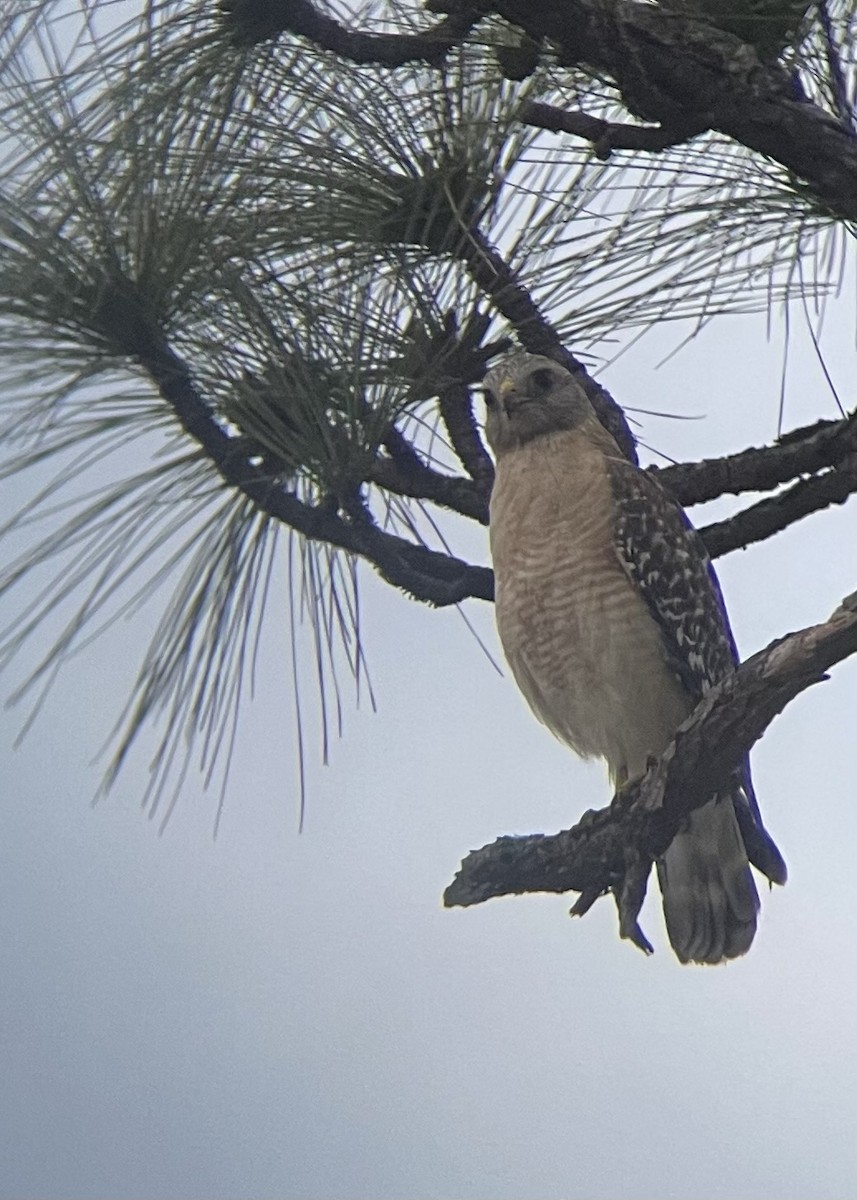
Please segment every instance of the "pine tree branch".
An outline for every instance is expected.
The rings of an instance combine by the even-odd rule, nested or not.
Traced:
[[[621,149],[658,152],[691,139],[708,128],[704,122],[691,120],[675,123],[669,127],[610,122],[580,111],[567,111],[542,102],[526,101],[520,106],[519,115],[523,123],[552,132],[570,133],[591,142],[597,157],[606,160],[614,150]]]
[[[430,65],[440,65],[450,50],[464,39],[481,16],[478,5],[464,7],[445,17],[430,29],[415,34],[380,34],[349,28],[321,11],[308,0],[221,0],[220,9],[224,25],[237,45],[252,45],[288,32],[305,38],[321,48],[357,64],[378,64],[394,68],[418,60]]]
[[[494,477],[493,461],[485,448],[475,419],[470,389],[462,384],[449,386],[441,391],[438,400],[439,410],[452,446],[462,464],[471,476],[486,505],[485,523],[487,523],[487,501],[492,489]]]
[[[817,5],[821,26],[824,33],[827,63],[830,74],[834,103],[842,126],[857,134],[857,116],[850,105],[848,86],[834,38],[830,7],[828,0],[823,0]]]
[[[377,569],[384,579],[422,601],[441,607],[470,598],[493,600],[493,574],[490,568],[477,566],[382,530],[371,519],[364,505],[343,505],[345,517],[332,504],[309,505],[283,485],[280,464],[272,464],[270,454],[246,436],[232,438],[216,420],[194,384],[190,370],[167,344],[160,330],[154,326],[130,281],[122,280],[101,290],[99,309],[95,316],[112,346],[140,362],[185,429],[209,457],[224,480],[252,500],[259,510],[310,537],[363,557]],[[713,558],[773,535],[812,511],[846,500],[857,488],[857,451],[846,452],[855,434],[855,417],[808,430],[804,439],[794,434],[769,452],[777,470],[832,458],[833,467],[700,532]],[[432,471],[395,426],[385,435],[390,457],[376,459],[368,480],[396,494],[438,503],[487,524],[487,493],[476,481]],[[735,480],[735,462],[743,458],[748,477],[761,468],[766,451],[749,450],[733,458],[731,479]],[[711,464],[694,464],[701,472],[695,483],[724,467],[714,459]]]
[[[754,49],[736,36],[699,19],[662,6],[589,0],[499,0],[491,8],[534,39],[550,38],[558,49],[562,64],[609,75],[615,81],[631,114],[666,128],[697,121],[778,162],[810,185],[817,200],[841,219],[857,220],[857,140],[852,129],[795,93],[794,81],[779,64],[762,65]]]
[[[800,475],[819,472],[838,465],[850,454],[857,450],[857,412],[842,420],[821,422],[782,435],[774,445],[758,448],[750,448],[733,455],[690,463],[681,463],[662,468],[650,466],[649,472],[686,507],[711,500],[726,494],[770,490]]]
[[[771,537],[806,516],[830,506],[845,503],[857,489],[857,452],[847,453],[847,446],[856,439],[857,427],[853,417],[847,421],[833,423],[802,442],[748,450],[726,458],[673,466],[666,469],[648,468],[685,507],[726,494],[767,489],[808,470],[820,469],[820,473],[797,483],[780,494],[765,499],[724,520],[700,528],[700,534],[713,559]],[[415,465],[405,470],[396,460],[380,458],[374,463],[368,480],[395,494],[434,502],[487,525],[490,478],[486,475],[484,485],[458,477],[442,475],[428,468],[410,447]],[[682,490],[672,486],[675,479]]]
[[[329,504],[310,505],[286,488],[266,463],[270,455],[246,436],[231,437],[216,420],[194,383],[191,372],[149,318],[133,284],[125,279],[102,288],[95,320],[101,324],[114,349],[137,361],[159,390],[187,434],[200,446],[225,482],[249,498],[258,510],[311,538],[361,556],[371,563],[387,582],[408,592],[412,597],[439,606],[454,604],[469,597],[493,600],[493,572],[381,530],[369,518],[364,509],[354,510],[346,521]]]
[[[712,558],[766,539],[783,530],[804,517],[834,504],[843,504],[857,489],[857,452],[841,461],[837,467],[807,480],[802,480],[778,495],[761,501],[726,520],[703,527],[700,533]]]
[[[287,30],[349,60],[396,67],[415,60],[439,67],[450,48],[463,40],[485,12],[494,11],[538,42],[547,37],[558,48],[562,63],[609,75],[616,83],[631,114],[661,126],[662,136],[685,138],[687,130],[713,129],[776,161],[810,185],[817,199],[842,219],[857,220],[857,142],[852,121],[836,120],[797,92],[791,76],[776,63],[763,64],[753,48],[736,35],[697,16],[660,6],[590,0],[502,0],[490,4],[448,3],[427,5],[448,13],[431,31],[417,34],[375,34],[348,28],[319,11],[309,0],[222,0],[223,21],[236,41],[247,45]],[[657,138],[654,133],[639,134],[629,125],[622,136],[633,139]],[[580,127],[584,114],[568,114],[563,119]],[[655,149],[654,145],[636,144],[632,148]]]
[[[468,597],[493,600],[493,575],[489,569],[471,565],[450,555],[432,550],[382,530],[367,520],[344,520],[327,506],[306,504],[293,493],[272,480],[270,474],[254,462],[260,451],[244,438],[230,438],[214,420],[181,360],[165,345],[152,355],[139,360],[172,408],[185,431],[201,446],[225,481],[251,499],[258,509],[306,536],[356,554],[370,562],[387,582],[406,591],[415,599],[439,606],[458,603]]]
[[[623,789],[606,809],[587,813],[575,827],[557,834],[502,838],[469,854],[443,896],[446,907],[475,905],[496,896],[534,892],[581,892],[572,914],[582,915],[598,897],[612,891],[618,904],[621,935],[650,950],[637,922],[651,865],[665,851],[684,818],[726,784],[753,745],[788,704],[806,688],[825,679],[830,667],[857,652],[857,595],[847,597],[827,621],[780,638],[742,664],[733,675],[711,690],[679,729],[674,740],[641,779]]]
[[[345,521],[327,506],[310,506],[271,479],[271,474],[253,461],[264,454],[246,438],[232,439],[219,427],[194,387],[188,370],[165,345],[152,353],[135,355],[173,408],[186,431],[201,445],[225,480],[253,500],[260,510],[309,537],[367,558],[385,580],[417,599],[441,607],[471,598],[493,601],[493,571],[433,550],[384,531],[369,522]],[[834,503],[841,503],[857,489],[857,456],[850,456],[838,469],[799,483],[779,496],[763,501],[727,520],[699,530],[713,559],[773,535],[807,514]],[[442,476],[423,465],[409,480],[393,460],[378,459],[369,479],[397,494],[435,501],[487,524],[487,498],[474,482],[459,478]]]
[[[609,393],[589,375],[583,363],[565,348],[556,331],[501,255],[478,230],[472,230],[455,251],[477,285],[515,329],[524,348],[531,353],[545,355],[564,365],[582,385],[599,418],[629,460],[637,464],[636,444],[623,411]]]
[[[427,399],[436,391],[439,411],[453,450],[482,495],[486,506],[494,475],[493,461],[485,448],[474,416],[471,385],[480,383],[491,358],[512,349],[513,343],[510,337],[502,337],[486,343],[485,338],[491,326],[491,316],[477,305],[468,312],[462,322],[454,309],[443,314],[442,334],[421,332],[418,325],[409,329],[409,345],[405,360],[411,359],[415,378],[420,380]]]
[[[441,474],[428,467],[411,446],[413,457],[409,462],[379,455],[372,465],[366,480],[394,494],[432,502],[475,520],[484,525],[488,524],[488,507],[486,494],[473,479]]]

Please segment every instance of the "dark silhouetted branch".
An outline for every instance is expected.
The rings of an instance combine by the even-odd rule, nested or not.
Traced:
[[[502,895],[530,892],[581,892],[572,914],[581,916],[598,897],[612,891],[619,909],[620,933],[642,948],[651,949],[638,927],[638,917],[651,864],[665,851],[683,819],[726,784],[753,744],[760,738],[774,718],[802,691],[825,678],[830,667],[857,651],[857,595],[849,596],[827,621],[780,638],[741,665],[733,675],[711,690],[676,734],[675,739],[641,779],[619,792],[607,809],[586,813],[576,827],[557,834],[504,837],[468,855],[444,895],[445,906],[469,906]]]
[[[857,489],[857,454],[851,454],[834,468],[826,471],[810,479],[800,481],[776,496],[764,499],[728,519],[704,527],[699,531],[710,554],[714,558],[763,540],[783,530],[804,517],[834,504],[843,504]]]
[[[605,121],[580,111],[566,111],[541,102],[527,101],[520,106],[519,115],[522,122],[552,132],[566,132],[580,137],[592,143],[596,156],[606,160],[615,149],[658,152],[687,141],[707,129],[707,125],[700,121],[688,121],[669,127],[635,125]]]
[[[602,0],[501,0],[491,8],[537,41],[547,37],[557,47],[561,63],[614,79],[631,114],[667,129],[697,121],[780,163],[808,184],[819,202],[835,215],[848,220],[857,220],[857,140],[852,129],[800,95],[789,72],[777,64],[763,64],[750,44],[688,12],[677,12],[673,7],[628,3],[608,5]]]
[[[373,33],[349,28],[321,11],[308,0],[221,0],[220,9],[224,25],[237,45],[251,45],[287,32],[304,37],[319,47],[358,64],[374,63],[394,68],[416,60],[438,66],[453,47],[465,38],[480,17],[477,5],[451,13],[425,32],[411,34]]]
[[[373,464],[368,475],[368,481],[394,494],[417,499],[427,500],[484,524],[488,524],[488,511],[487,496],[474,480],[458,476],[444,475],[428,467],[410,445],[406,442],[413,454],[413,458],[406,461],[402,458],[378,457]]]
[[[750,448],[733,455],[691,463],[681,463],[662,468],[654,467],[647,468],[685,507],[711,500],[726,494],[770,490],[801,475],[819,472],[837,465],[851,453],[857,451],[857,412],[842,420],[818,422],[812,426],[794,430],[780,437],[775,444],[760,448]]]
[[[490,570],[469,564],[450,555],[435,551],[384,531],[368,521],[345,520],[326,506],[309,506],[254,463],[258,450],[244,438],[230,438],[221,428],[194,387],[184,364],[166,347],[155,356],[140,361],[183,426],[207,454],[225,482],[237,488],[255,504],[259,510],[307,536],[366,558],[387,581],[415,598],[439,606],[454,604],[469,597],[493,600],[493,576]]]
[[[419,600],[441,607],[472,598],[493,601],[493,572],[386,531],[375,525],[365,505],[351,494],[312,506],[284,484],[285,468],[251,438],[231,436],[217,420],[195,386],[190,370],[170,348],[139,302],[134,285],[125,279],[103,288],[95,317],[110,344],[140,362],[185,429],[208,456],[225,482],[237,488],[265,514],[310,537],[367,559],[387,581]],[[773,472],[768,478],[827,460],[835,464],[786,490],[700,532],[713,558],[773,535],[808,514],[832,504],[844,502],[857,488],[857,451],[849,450],[855,435],[854,417],[792,434],[770,450],[751,450],[730,459],[667,469],[658,473],[669,485],[674,481],[699,496],[725,473],[733,490],[740,472],[757,488],[765,471]],[[486,467],[482,480],[442,474],[429,467],[398,429],[389,427],[384,443],[389,455],[377,457],[366,480],[391,493],[438,504],[486,524],[490,478]],[[482,446],[474,426],[470,450],[461,445],[458,450],[471,456]]]
[[[405,34],[370,33],[349,28],[316,8],[309,0],[221,0],[224,25],[237,43],[250,44],[288,30],[352,62],[381,64],[394,68],[415,60],[439,67],[451,48],[463,40],[485,12],[495,12],[525,32],[536,44],[547,38],[558,50],[561,63],[612,77],[631,113],[661,128],[638,133],[633,126],[611,127],[599,133],[584,114],[566,114],[550,118],[557,127],[565,120],[573,132],[597,141],[606,134],[611,148],[618,148],[620,136],[635,143],[631,148],[653,150],[658,136],[668,139],[660,148],[706,129],[718,130],[754,151],[770,157],[808,183],[818,200],[841,219],[857,220],[857,141],[850,112],[835,119],[801,95],[789,73],[777,63],[762,63],[754,49],[741,38],[694,15],[663,6],[624,3],[607,5],[603,0],[502,0],[488,4],[429,3],[426,7],[448,13],[430,31]]]
[[[484,446],[473,411],[473,404],[470,389],[463,385],[453,385],[441,391],[439,398],[439,410],[452,446],[462,464],[471,476],[486,504],[492,489],[494,477],[493,461]]]
[[[454,604],[469,597],[493,600],[493,572],[383,531],[362,511],[349,506],[350,518],[345,520],[330,504],[309,505],[284,486],[278,472],[265,463],[271,456],[246,436],[233,437],[219,424],[195,385],[191,373],[147,315],[130,280],[121,280],[101,288],[99,319],[112,346],[137,361],[156,386],[182,426],[212,462],[224,482],[240,491],[262,512],[309,537],[366,558],[387,581],[417,599],[439,606]],[[472,489],[476,487],[467,480],[460,481]]]
[[[517,280],[512,270],[496,249],[477,231],[471,231],[456,252],[466,266],[473,280],[515,329],[522,345],[527,351],[553,358],[574,374],[584,388],[600,420],[612,435],[623,452],[635,465],[638,461],[636,443],[623,411],[609,393],[589,375],[583,363],[565,348],[554,328],[541,311],[526,288]]]

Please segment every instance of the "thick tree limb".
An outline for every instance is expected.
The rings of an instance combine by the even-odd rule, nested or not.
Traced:
[[[600,895],[613,892],[619,909],[621,935],[648,949],[637,922],[651,864],[664,852],[685,817],[727,783],[745,755],[777,715],[804,689],[824,679],[830,666],[857,652],[857,595],[849,596],[827,621],[780,638],[741,665],[735,674],[710,691],[680,728],[673,742],[640,780],[620,791],[607,809],[587,813],[575,827],[550,836],[504,837],[469,854],[443,896],[446,907],[474,905],[496,896],[532,892],[581,892],[572,914],[581,916]]]
[[[393,68],[416,60],[438,66],[452,48],[466,36],[479,18],[478,6],[460,10],[447,16],[430,29],[416,34],[377,34],[347,27],[321,11],[309,0],[221,0],[220,8],[225,25],[238,45],[251,45],[287,31],[306,38],[322,48],[358,64],[375,63]]]
[[[818,201],[840,218],[857,220],[857,139],[850,128],[796,94],[791,76],[778,65],[762,65],[751,45],[705,21],[660,7],[634,3],[607,3],[603,0],[500,0],[491,7],[534,39],[548,37],[558,46],[562,62],[607,74],[615,81],[630,112],[666,128],[703,119],[706,127],[723,133],[752,150],[772,158],[810,185]]]

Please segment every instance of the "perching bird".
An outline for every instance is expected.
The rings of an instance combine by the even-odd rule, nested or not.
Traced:
[[[490,504],[490,539],[496,583],[496,620],[504,651],[521,691],[538,718],[580,756],[604,758],[617,788],[645,773],[648,757],[659,755],[706,691],[734,670],[738,657],[718,584],[703,544],[682,510],[650,476],[630,463],[598,420],[581,386],[567,370],[546,357],[515,353],[486,376],[487,437],[496,457],[496,478]],[[657,865],[668,935],[679,960],[713,964],[746,953],[754,937],[759,901],[749,862],[778,884],[786,880],[785,862],[761,823],[747,760],[729,789],[692,813]]]

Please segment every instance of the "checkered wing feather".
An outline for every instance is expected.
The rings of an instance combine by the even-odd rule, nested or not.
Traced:
[[[651,477],[625,460],[611,457],[607,462],[614,504],[614,545],[627,575],[642,596],[661,633],[666,661],[694,702],[734,670],[739,660],[720,587],[705,546],[680,506]],[[751,862],[777,883],[785,882],[786,867],[774,843],[764,830],[753,785],[748,755],[738,771],[732,801]]]
[[[721,591],[704,544],[678,504],[651,477],[622,459],[609,459],[608,466],[615,512],[614,538],[616,549],[627,575],[644,600],[661,633],[667,662],[695,703],[710,689],[734,670],[738,658]]]

